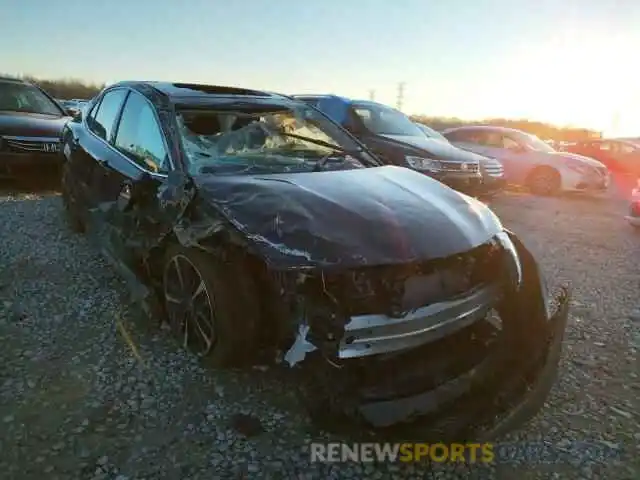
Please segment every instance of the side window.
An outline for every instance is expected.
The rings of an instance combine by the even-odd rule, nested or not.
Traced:
[[[488,146],[498,146],[495,141],[493,134],[480,131],[478,130],[472,129],[463,133],[462,141],[479,145]]]
[[[458,130],[454,130],[445,134],[448,140],[452,141],[453,142],[471,142],[471,140],[470,136],[468,132]]]
[[[125,104],[115,140],[115,147],[133,161],[146,170],[158,173],[166,173],[168,169],[168,156],[163,139],[163,135],[150,104],[139,93],[131,92]]]
[[[89,126],[95,134],[107,141],[111,140],[113,131],[115,126],[115,122],[127,92],[124,90],[120,89],[107,92],[103,97],[98,107],[94,117],[89,120]]]
[[[480,143],[486,146],[500,148],[506,148],[505,145],[503,136],[499,133],[493,132],[488,132],[484,134],[480,133],[480,139],[478,143]]]
[[[502,136],[502,147],[506,149],[516,149],[520,148],[520,146],[518,142],[511,138],[507,136]]]
[[[100,103],[100,98],[92,107],[88,114],[87,115],[87,122],[90,123],[95,120],[95,116],[99,107]]]
[[[373,120],[372,119],[372,114],[370,110],[366,109],[356,108],[358,109],[354,109],[354,110],[356,114],[364,124],[367,128],[370,128],[372,124]]]

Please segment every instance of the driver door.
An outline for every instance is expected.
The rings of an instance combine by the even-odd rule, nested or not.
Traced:
[[[126,267],[124,272],[128,278],[132,278],[130,272],[141,259],[169,233],[186,208],[193,195],[192,189],[187,189],[185,185],[191,185],[189,177],[175,169],[167,133],[169,129],[162,125],[154,105],[138,92],[129,90],[111,143],[114,153],[103,166],[104,170],[97,194],[100,198],[103,232],[98,240],[119,267]]]

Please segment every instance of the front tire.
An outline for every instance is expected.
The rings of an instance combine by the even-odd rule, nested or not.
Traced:
[[[195,248],[186,248],[180,245],[173,245],[166,251],[163,270],[163,291],[165,310],[170,328],[183,347],[217,367],[233,366],[245,362],[256,355],[258,314],[259,316],[257,290],[241,259],[231,257],[223,259]]]
[[[554,169],[550,167],[538,167],[531,172],[527,180],[527,184],[530,190],[533,194],[545,196],[553,196],[558,194],[561,188],[561,178],[559,173]]]

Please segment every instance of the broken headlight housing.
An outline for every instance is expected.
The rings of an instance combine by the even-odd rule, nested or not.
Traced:
[[[522,266],[518,252],[509,235],[505,230],[495,235],[498,241],[508,255],[507,257],[507,267],[509,276],[516,291],[521,288],[523,280],[523,275]]]

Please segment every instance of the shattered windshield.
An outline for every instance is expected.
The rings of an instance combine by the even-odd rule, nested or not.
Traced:
[[[359,145],[337,126],[309,106],[301,105],[291,108],[280,106],[258,106],[216,109],[217,108],[192,110],[184,109],[178,110],[177,119],[179,130],[188,159],[190,172],[194,174],[210,173],[217,174],[258,174],[304,172],[324,170],[363,168],[365,163],[370,161]]]
[[[0,82],[0,111],[12,111],[30,113],[36,113],[60,116],[64,113],[49,98],[38,89],[30,85],[16,82]]]

